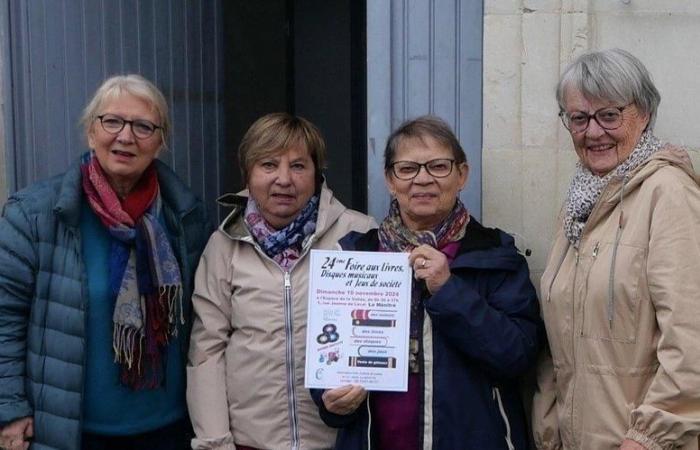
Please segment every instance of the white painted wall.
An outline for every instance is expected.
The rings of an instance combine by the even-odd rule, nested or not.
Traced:
[[[554,91],[560,72],[574,57],[587,50],[617,47],[624,48],[640,58],[650,71],[662,98],[655,131],[660,138],[688,147],[696,167],[700,168],[700,23],[700,0],[485,0],[484,37],[483,195],[482,202],[484,223],[522,235],[519,245],[525,245],[534,252],[528,259],[534,283],[539,283],[554,232],[555,220],[573,172],[576,159],[568,132],[560,125]]]

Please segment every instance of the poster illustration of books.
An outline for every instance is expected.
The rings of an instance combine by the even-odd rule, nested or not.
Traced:
[[[310,263],[305,374],[305,387],[310,388],[332,388],[350,384],[360,384],[367,390],[382,391],[406,391],[408,375],[408,349],[412,271],[408,263],[408,253],[362,252],[311,250]]]

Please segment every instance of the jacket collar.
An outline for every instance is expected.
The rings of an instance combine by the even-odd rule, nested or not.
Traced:
[[[63,222],[72,227],[79,226],[81,204],[83,199],[82,182],[82,174],[80,168],[80,160],[72,164],[62,178],[57,201],[53,211]],[[197,207],[198,201],[195,196],[166,164],[156,158],[155,163],[161,195],[165,205],[172,209],[179,219]]]
[[[602,194],[598,203],[594,208],[586,224],[586,228],[591,228],[610,213],[625,197],[639,188],[643,182],[663,167],[673,166],[678,168],[690,176],[696,183],[700,185],[700,178],[695,174],[690,157],[684,149],[668,144],[653,155],[645,162],[633,171],[625,178],[617,178],[610,181]]]
[[[178,176],[171,168],[160,160],[156,159],[155,164],[158,176],[159,185],[164,204],[169,206],[180,219],[193,210],[201,203],[192,191]]]
[[[250,192],[246,189],[235,194],[230,193],[220,196],[216,201],[224,207],[233,208],[219,226],[219,230],[231,239],[239,239],[251,236],[242,219],[247,203]],[[335,198],[331,189],[329,189],[324,181],[321,188],[318,216],[316,226],[315,235],[322,235],[333,225],[347,208]]]
[[[82,176],[80,169],[80,164],[79,160],[72,164],[62,178],[58,195],[58,199],[54,208],[54,212],[58,217],[62,221],[71,227],[76,227],[79,225],[81,204],[83,195],[81,182]]]

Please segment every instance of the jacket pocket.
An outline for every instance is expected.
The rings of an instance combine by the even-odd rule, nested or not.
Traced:
[[[583,319],[581,327],[581,335],[587,338],[634,343],[637,337],[641,284],[646,282],[645,262],[646,250],[642,248],[621,244],[608,243],[601,242],[596,257],[591,260],[586,279],[582,305]]]

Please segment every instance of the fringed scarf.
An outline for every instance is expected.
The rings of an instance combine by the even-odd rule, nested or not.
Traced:
[[[184,323],[182,312],[182,289],[180,269],[166,233],[158,220],[162,206],[156,170],[153,164],[148,167],[133,190],[122,201],[115,193],[93,152],[88,152],[83,157],[81,166],[83,190],[90,206],[114,239],[110,250],[109,261],[110,292],[115,300],[113,319],[113,347],[116,361],[121,367],[120,381],[132,389],[156,389],[163,383],[165,350],[170,337],[177,335],[177,321]]]
[[[564,231],[567,238],[574,247],[578,248],[584,227],[592,211],[608,183],[613,179],[622,178],[630,173],[662,148],[662,142],[648,131],[642,134],[639,142],[628,158],[604,176],[595,175],[579,161],[576,166],[576,171],[567,193],[565,204]]]
[[[461,240],[464,236],[469,219],[469,213],[459,198],[450,213],[433,231],[421,231],[415,232],[407,228],[401,218],[398,202],[395,198],[391,203],[389,213],[379,227],[378,234],[381,251],[402,252],[409,252],[423,244],[427,244],[441,251],[451,243]],[[422,332],[423,312],[423,298],[428,295],[424,283],[414,283],[412,287],[409,353],[409,369],[411,373],[420,373],[420,337]]]
[[[249,230],[265,254],[274,260],[285,270],[289,270],[299,258],[304,240],[315,231],[318,214],[319,196],[314,194],[295,219],[285,227],[276,231],[264,218],[260,212],[255,201],[249,197],[245,213],[245,221]]]

